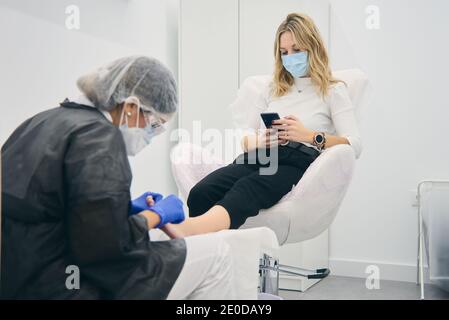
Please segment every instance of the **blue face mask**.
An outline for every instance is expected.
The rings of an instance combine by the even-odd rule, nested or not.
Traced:
[[[283,64],[283,65],[288,72],[295,78],[299,78],[303,77],[307,75],[308,69],[308,53],[306,52],[300,52],[295,54],[285,55],[281,56]]]
[[[128,127],[127,123],[119,127],[121,131],[125,144],[128,156],[134,156],[147,146],[151,141],[156,134],[155,130],[150,126],[146,126],[145,128],[133,127]]]

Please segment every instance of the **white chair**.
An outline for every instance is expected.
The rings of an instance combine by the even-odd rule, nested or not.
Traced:
[[[338,145],[325,150],[309,167],[297,185],[274,206],[265,210],[261,210],[257,216],[248,218],[242,228],[268,227],[274,231],[280,245],[301,242],[316,237],[329,228],[337,213],[347,190],[353,174],[355,163],[355,156],[351,147],[347,145]],[[224,161],[215,157],[208,151],[196,145],[188,143],[181,143],[174,147],[171,154],[173,175],[182,197],[187,200],[190,189],[205,176],[211,172],[225,165]],[[335,72],[336,77],[345,81],[348,86],[349,95],[355,107],[359,107],[365,95],[368,82],[364,74],[358,69]],[[326,268],[314,270],[296,268],[285,270],[289,273],[314,279],[326,277],[329,272]],[[261,267],[265,270],[283,271],[283,266],[271,261],[267,260],[261,261]]]

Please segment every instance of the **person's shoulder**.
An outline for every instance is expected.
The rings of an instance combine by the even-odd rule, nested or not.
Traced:
[[[327,96],[325,99],[326,102],[335,113],[340,110],[345,109],[350,106],[352,107],[352,99],[349,92],[347,84],[344,82],[340,81],[332,84],[329,88]]]
[[[83,105],[72,102],[68,103],[61,103],[59,110],[64,118],[73,123],[89,125],[91,123],[97,123],[101,126],[109,127],[113,127],[113,124],[97,109],[93,107]]]
[[[328,98],[333,99],[338,98],[336,99],[340,98],[344,97],[344,98],[348,97],[349,94],[347,85],[345,82],[341,81],[337,81],[329,86],[328,94]]]
[[[347,91],[347,84],[344,82],[339,80],[339,81],[336,82],[331,84],[329,87],[329,91],[333,93],[335,93]]]
[[[61,104],[59,109],[60,115],[60,124],[74,133],[79,133],[95,135],[101,135],[105,139],[115,137],[119,129],[111,123],[99,110],[91,107],[81,105],[74,103],[68,104]]]

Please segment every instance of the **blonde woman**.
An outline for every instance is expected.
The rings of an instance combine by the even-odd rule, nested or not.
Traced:
[[[243,137],[242,142],[245,152],[230,164],[209,174],[191,189],[187,202],[191,218],[178,225],[168,225],[173,237],[179,237],[228,229],[238,229],[248,217],[257,215],[260,209],[268,208],[274,205],[297,184],[310,164],[318,157],[321,151],[339,144],[350,144],[358,159],[362,148],[353,107],[349,98],[345,83],[334,78],[330,69],[328,55],[321,36],[314,22],[305,14],[293,13],[287,16],[277,30],[274,49],[275,63],[275,72],[266,83],[259,77],[251,77],[245,80],[239,92],[239,97],[230,107],[238,110],[240,115],[245,115],[245,108],[254,108],[264,113],[278,113],[282,119],[273,121],[272,129],[259,130],[260,117],[249,118],[245,116],[235,119],[241,127],[246,127],[249,133]],[[259,169],[264,165],[256,158],[261,150],[277,151],[278,157],[278,169],[273,175],[262,175]],[[250,158],[257,162],[249,165]]]

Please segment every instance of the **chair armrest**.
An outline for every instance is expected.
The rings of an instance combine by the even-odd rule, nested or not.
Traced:
[[[290,228],[287,242],[294,242],[315,237],[328,228],[333,221],[343,200],[352,178],[355,165],[355,155],[351,146],[347,145],[337,145],[324,151],[309,167],[299,182],[293,189],[286,201],[293,202],[289,207],[296,207],[299,209],[295,211],[290,210]]]
[[[355,155],[353,149],[348,145],[337,145],[326,150],[311,164],[297,184],[275,205],[268,209],[260,211],[258,216],[248,218],[242,228],[250,228],[264,226],[269,226],[276,234],[280,244],[298,242],[310,239],[317,236],[329,227],[336,215],[352,178],[353,171],[355,166]]]
[[[302,197],[306,191],[308,195],[313,196],[313,193],[326,193],[343,188],[350,182],[355,164],[355,155],[353,149],[348,145],[337,145],[325,150],[308,168],[299,182],[292,190],[288,198],[294,199]]]

